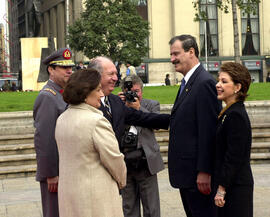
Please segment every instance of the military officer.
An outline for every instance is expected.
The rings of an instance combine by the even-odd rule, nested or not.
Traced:
[[[58,116],[64,111],[67,106],[62,97],[62,91],[72,72],[72,66],[76,65],[72,61],[72,55],[69,48],[61,48],[50,55],[43,60],[43,64],[47,65],[47,71],[49,74],[49,79],[47,83],[40,92],[35,101],[33,112],[35,132],[34,140],[37,160],[37,167],[36,180],[40,182],[41,195],[43,215],[45,217],[58,217],[58,200],[57,196],[58,184],[58,154],[57,145],[55,139],[55,127]]]

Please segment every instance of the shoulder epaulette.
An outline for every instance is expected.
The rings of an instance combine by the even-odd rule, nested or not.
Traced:
[[[56,95],[56,92],[53,90],[49,88],[45,88],[44,90],[50,92],[54,95]]]

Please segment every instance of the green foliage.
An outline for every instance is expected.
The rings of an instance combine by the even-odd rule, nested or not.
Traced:
[[[74,24],[69,26],[69,33],[67,40],[73,50],[81,51],[90,59],[97,56],[103,55],[108,56],[114,60],[125,62],[130,61],[135,66],[141,64],[142,58],[146,56],[149,49],[146,41],[149,34],[149,24],[139,16],[136,10],[136,1],[128,0],[85,0],[85,9],[82,13],[80,19],[76,20]]]
[[[34,102],[39,92],[0,92],[0,112],[23,111],[28,111],[33,109]],[[162,104],[173,104],[178,90],[180,86],[157,86],[155,87],[144,87],[143,92],[143,97],[147,99],[151,99],[159,101]],[[248,93],[249,95],[247,99],[248,101],[261,100],[270,100],[270,83],[252,83]],[[121,91],[119,87],[113,91],[114,95]]]
[[[216,2],[217,8],[218,8],[226,13],[229,13],[229,5],[231,5],[233,1],[235,1],[238,8],[247,14],[254,14],[254,16],[257,12],[257,4],[261,2],[261,0],[216,0]],[[201,0],[193,0],[192,4],[196,11],[194,21],[207,20],[207,15],[205,11],[201,10],[200,3]]]

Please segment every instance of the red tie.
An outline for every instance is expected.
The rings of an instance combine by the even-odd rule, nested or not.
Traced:
[[[60,95],[63,95],[64,89],[60,89],[60,91],[58,91],[62,94]]]

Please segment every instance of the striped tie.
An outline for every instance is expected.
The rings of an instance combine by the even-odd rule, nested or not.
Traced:
[[[105,95],[104,102],[107,113],[111,118],[112,116],[111,109],[109,103],[107,95],[106,97]]]

